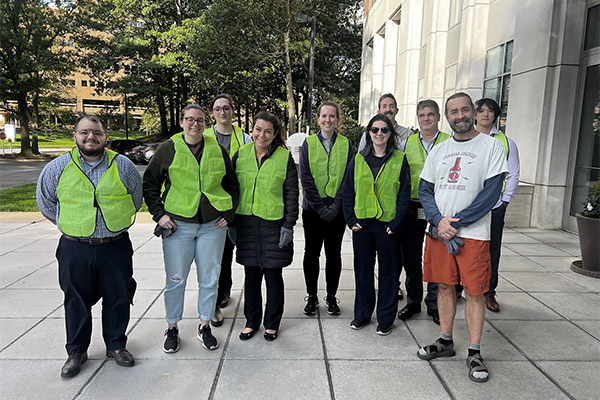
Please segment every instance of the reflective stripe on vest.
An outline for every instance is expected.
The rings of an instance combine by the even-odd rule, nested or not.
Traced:
[[[499,132],[491,137],[493,137],[499,140],[502,144],[503,145],[507,160],[508,160],[509,154],[509,148],[508,141],[506,136],[503,132],[499,131],[497,131]],[[505,179],[503,183],[502,189],[502,193],[504,193],[506,182],[507,176],[505,176]]]
[[[408,137],[405,149],[405,153],[410,167],[411,179],[411,199],[418,199],[418,190],[421,173],[428,154],[426,151],[420,138],[420,134],[416,133]],[[449,135],[443,132],[439,132],[432,147],[432,148],[451,137]]]
[[[231,158],[245,142],[243,133],[242,129],[232,124],[233,130],[233,134],[231,135],[230,148],[228,151]],[[208,136],[217,138],[214,131],[214,127],[205,129],[203,135],[204,137]]]
[[[344,175],[348,158],[349,146],[349,142],[347,138],[338,134],[329,155],[316,134],[307,137],[306,140],[308,144],[308,157],[311,174],[313,178],[320,197],[323,198],[328,197],[335,198],[341,185]]]
[[[284,217],[284,209],[283,189],[287,173],[287,166],[290,152],[284,148],[278,147],[272,155],[264,160],[259,170],[255,150],[254,143],[250,143],[240,147],[236,164],[236,173],[240,186],[240,202],[236,213],[243,215],[253,215],[268,220],[278,220]]]
[[[57,223],[61,231],[69,236],[82,237],[90,237],[96,229],[97,212],[99,208],[107,229],[112,232],[118,232],[129,227],[133,224],[136,210],[133,200],[120,178],[115,159],[117,153],[107,149],[105,150],[108,157],[108,167],[101,177],[96,187],[85,174],[79,162],[77,150],[73,148],[70,152],[71,160],[62,171],[56,191],[59,203],[59,214]]]
[[[354,172],[355,188],[355,214],[358,219],[374,218],[384,222],[388,222],[395,218],[397,203],[397,196],[400,186],[400,176],[402,164],[405,154],[399,150],[394,150],[393,154],[381,167],[375,179],[369,166],[362,155],[358,153],[355,158],[355,168]]]
[[[225,164],[220,146],[214,137],[204,137],[204,147],[201,159],[200,165],[184,140],[183,134],[179,133],[170,138],[174,142],[175,154],[172,162],[168,170],[169,177],[171,184],[165,200],[165,210],[169,213],[187,218],[193,218],[198,212],[201,195],[205,195],[213,207],[219,211],[224,212],[233,208],[232,198],[221,186],[222,180],[226,173]]]

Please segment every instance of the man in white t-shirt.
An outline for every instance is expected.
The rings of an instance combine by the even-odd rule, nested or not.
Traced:
[[[471,98],[465,93],[456,93],[447,99],[445,115],[454,133],[453,137],[433,148],[426,160],[420,178],[419,197],[425,211],[426,218],[430,225],[425,251],[423,281],[437,282],[439,286],[438,304],[440,320],[441,336],[434,344],[422,347],[417,354],[419,358],[429,360],[439,357],[450,357],[455,355],[452,333],[456,306],[456,296],[455,285],[460,282],[464,288],[466,303],[465,313],[470,339],[467,362],[470,379],[476,382],[486,382],[490,375],[479,352],[485,314],[484,294],[488,289],[491,271],[489,248],[491,216],[490,212],[500,195],[505,174],[508,170],[502,143],[475,130],[475,109]]]
[[[396,133],[395,138],[396,149],[401,149],[401,145],[405,144],[407,137],[414,132],[409,128],[405,127],[396,122],[396,116],[398,112],[397,103],[395,97],[390,93],[385,93],[379,99],[377,113],[384,115],[391,121],[394,126],[394,129]],[[366,145],[366,132],[363,134],[359,143],[358,152],[362,151]]]

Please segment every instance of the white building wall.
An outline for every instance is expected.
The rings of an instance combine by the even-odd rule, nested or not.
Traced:
[[[542,0],[463,0],[461,21],[458,25],[450,26],[450,0],[387,0],[377,1],[365,20],[364,43],[373,40],[373,57],[369,60],[363,59],[363,68],[371,71],[371,85],[363,70],[359,121],[365,125],[377,109],[377,99],[383,93],[392,92],[397,99],[399,110],[397,120],[401,125],[417,127],[415,109],[418,101],[427,98],[437,100],[442,112],[445,99],[454,92],[465,91],[475,99],[482,97],[487,50],[514,39],[508,114],[506,132],[517,144],[521,153],[521,183],[514,207],[508,209],[516,224],[548,228],[560,228],[570,200],[568,180],[573,151],[568,151],[576,140],[578,117],[576,110],[579,95],[577,91],[586,1]],[[456,64],[456,84],[445,91],[446,69]],[[399,25],[389,20],[400,7],[401,13]],[[442,130],[450,131],[447,122],[442,118]],[[376,34],[383,26],[385,30],[385,38]],[[419,93],[419,78],[424,81]]]

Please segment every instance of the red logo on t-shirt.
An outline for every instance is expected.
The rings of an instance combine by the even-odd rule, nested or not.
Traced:
[[[461,157],[456,157],[455,161],[454,166],[450,169],[448,179],[448,183],[454,183],[458,182],[458,181],[460,174],[461,169],[460,166]]]

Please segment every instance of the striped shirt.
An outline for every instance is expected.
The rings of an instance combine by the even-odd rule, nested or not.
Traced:
[[[59,206],[57,192],[57,188],[61,174],[66,166],[71,160],[70,152],[67,152],[46,165],[39,176],[36,190],[37,204],[40,211],[49,221],[56,225],[59,213]],[[141,178],[139,173],[131,161],[127,158],[121,155],[116,155],[115,160],[120,178],[130,195],[137,210],[141,209],[143,195]],[[83,171],[95,187],[104,173],[108,168],[108,158],[106,151],[99,160],[91,163],[85,161],[77,148],[78,158]],[[108,230],[101,213],[98,208],[96,220],[96,229],[90,238],[103,238],[116,236],[125,230],[117,232],[112,232]]]

